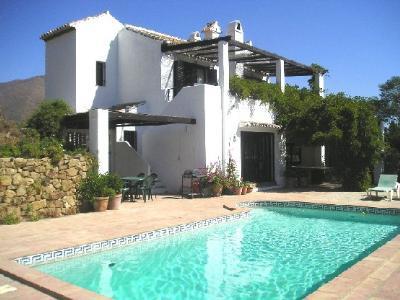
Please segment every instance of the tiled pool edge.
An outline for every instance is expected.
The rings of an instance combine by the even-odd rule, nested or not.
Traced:
[[[335,211],[356,212],[377,214],[392,215],[400,215],[400,208],[380,208],[368,206],[348,205],[343,205],[323,203],[316,203],[297,201],[281,201],[263,200],[258,201],[246,201],[238,203],[239,207],[246,207],[250,208],[255,207],[288,207],[303,208],[318,209]]]
[[[130,245],[138,242],[155,239],[183,232],[195,230],[217,224],[247,217],[250,212],[246,211],[229,215],[220,216],[208,219],[178,225],[130,235],[88,243],[70,247],[15,258],[14,261],[21,265],[31,266],[83,255],[99,252]],[[379,208],[367,206],[342,205],[332,204],[325,204],[296,201],[278,201],[263,200],[259,201],[246,201],[238,203],[238,207],[245,207],[249,208],[258,207],[290,207],[342,211],[392,215],[400,215],[400,209],[396,208]]]
[[[198,221],[163,228],[131,235],[93,242],[65,248],[50,251],[36,254],[19,257],[13,260],[20,265],[31,266],[65,259],[109,250],[130,245],[139,242],[152,240],[172,235],[183,232],[191,231],[213,225],[240,219],[247,217],[251,213],[248,211],[243,211],[245,212],[236,213],[229,215],[225,215]]]

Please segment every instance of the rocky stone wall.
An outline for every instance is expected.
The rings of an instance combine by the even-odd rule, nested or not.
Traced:
[[[58,163],[54,165],[49,158],[37,159],[13,158],[0,158],[0,215],[13,214],[24,218],[28,218],[33,216],[46,217],[54,217],[77,213],[79,209],[79,204],[76,195],[76,188],[81,179],[85,177],[89,167],[89,161],[85,156],[81,155],[71,156],[66,155]]]

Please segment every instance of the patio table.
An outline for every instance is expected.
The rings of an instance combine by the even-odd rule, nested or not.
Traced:
[[[136,199],[136,189],[137,185],[146,177],[130,176],[126,176],[128,177],[124,177],[120,178],[126,183],[128,189],[128,193],[132,198],[132,200],[134,196]]]

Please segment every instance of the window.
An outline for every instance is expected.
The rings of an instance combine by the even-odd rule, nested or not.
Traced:
[[[106,66],[105,62],[96,61],[96,85],[99,86],[105,86],[106,82]]]

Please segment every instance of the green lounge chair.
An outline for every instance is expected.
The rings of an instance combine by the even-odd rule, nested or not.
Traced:
[[[398,175],[386,174],[381,174],[379,179],[378,186],[373,188],[368,189],[367,192],[368,196],[371,196],[372,192],[376,192],[376,197],[378,197],[378,192],[387,192],[388,194],[389,201],[391,201],[393,196],[393,191],[396,191],[397,195],[397,198],[400,198],[400,185],[397,181],[397,179]]]

